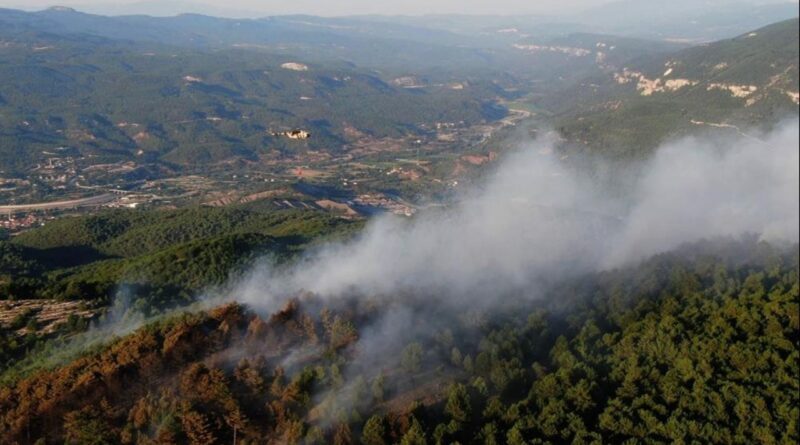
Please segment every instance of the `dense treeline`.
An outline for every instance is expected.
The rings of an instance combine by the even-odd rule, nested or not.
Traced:
[[[547,300],[521,303],[510,311],[460,314],[431,334],[411,337],[401,351],[387,350],[378,366],[358,361],[370,336],[369,320],[392,308],[360,301],[325,309],[314,296],[300,296],[266,321],[240,305],[227,306],[214,311],[160,321],[70,364],[24,378],[0,390],[0,434],[9,443],[214,443],[265,443],[405,444],[468,443],[484,444],[567,443],[797,443],[800,308],[798,298],[798,247],[783,250],[752,240],[732,242],[699,244],[651,259],[636,267],[596,274],[551,287]]]

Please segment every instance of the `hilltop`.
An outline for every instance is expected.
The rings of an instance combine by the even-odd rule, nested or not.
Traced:
[[[583,79],[581,87],[572,92],[561,91],[546,98],[545,105],[551,105],[556,112],[556,123],[564,136],[572,142],[588,146],[601,151],[640,156],[667,139],[708,129],[738,132],[754,128],[767,129],[782,119],[798,115],[798,18],[752,31],[738,37],[657,56],[644,56],[628,62],[619,69],[611,70],[604,75]]]
[[[576,16],[575,20],[593,24],[599,28],[619,33],[624,29],[624,34],[650,38],[688,41],[699,43],[717,40],[797,16],[798,7],[796,2],[779,0],[768,2],[760,2],[744,0],[707,0],[699,2],[692,0],[675,0],[667,3],[655,0],[617,0],[591,8]]]

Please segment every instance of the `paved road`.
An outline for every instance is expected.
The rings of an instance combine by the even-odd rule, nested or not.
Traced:
[[[41,210],[57,210],[70,209],[80,207],[84,207],[99,206],[114,201],[117,196],[111,193],[96,196],[73,200],[21,205],[6,205],[0,206],[0,213],[8,213],[23,212]]]

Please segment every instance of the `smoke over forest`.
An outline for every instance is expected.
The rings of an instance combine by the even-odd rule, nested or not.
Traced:
[[[516,293],[536,297],[538,284],[561,277],[621,266],[699,239],[753,234],[770,241],[797,242],[799,218],[798,123],[795,119],[760,137],[725,138],[693,137],[665,143],[634,177],[600,180],[552,154],[555,141],[544,138],[521,146],[517,153],[507,157],[482,186],[464,193],[461,200],[451,208],[427,212],[411,221],[389,216],[372,221],[363,235],[354,241],[325,246],[288,268],[259,265],[233,293],[236,299],[267,309],[276,309],[285,297],[305,290],[325,299],[357,295],[390,299],[412,294],[441,304],[494,306],[500,302],[486,297]],[[616,181],[628,181],[630,191],[621,196],[612,185]]]

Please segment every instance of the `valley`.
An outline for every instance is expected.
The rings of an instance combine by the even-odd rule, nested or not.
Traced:
[[[311,150],[293,155],[266,156],[257,160],[231,160],[205,166],[195,174],[192,168],[157,173],[148,180],[137,177],[137,171],[153,172],[164,168],[156,164],[139,164],[134,161],[122,161],[111,164],[92,164],[85,158],[49,158],[47,166],[37,165],[25,179],[6,179],[7,188],[0,192],[0,196],[13,197],[8,204],[0,205],[0,212],[12,233],[32,227],[37,223],[61,215],[90,213],[102,208],[172,208],[195,205],[220,206],[265,199],[280,207],[342,210],[351,217],[365,217],[383,211],[410,216],[427,200],[445,197],[476,168],[494,160],[500,147],[492,147],[488,142],[499,133],[506,131],[532,116],[529,112],[512,110],[504,120],[475,126],[452,123],[435,123],[430,135],[379,139],[361,134],[343,149],[343,154]],[[298,183],[308,182],[324,189],[336,189],[334,195],[310,192]],[[61,200],[37,202],[41,198]]]

